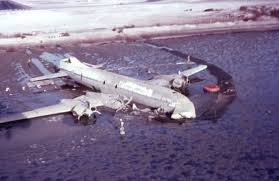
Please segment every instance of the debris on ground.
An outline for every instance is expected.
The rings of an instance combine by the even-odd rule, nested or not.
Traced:
[[[120,126],[119,131],[120,129],[120,135],[122,136],[126,135],[125,134],[124,122],[121,118],[120,121]]]

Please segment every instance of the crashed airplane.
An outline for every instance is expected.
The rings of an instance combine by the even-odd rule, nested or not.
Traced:
[[[140,80],[110,72],[93,65],[79,61],[76,57],[71,57],[60,60],[58,64],[56,65],[59,70],[58,72],[30,79],[31,82],[35,82],[60,78],[68,78],[91,89],[93,91],[89,91],[84,95],[71,99],[63,99],[58,104],[37,109],[30,111],[12,115],[0,119],[0,123],[6,123],[21,120],[63,113],[70,112],[79,120],[85,118],[89,118],[96,113],[100,113],[97,109],[102,106],[118,111],[127,108],[128,105],[132,103],[139,104],[152,108],[158,113],[169,114],[171,119],[191,119],[196,117],[196,113],[194,105],[186,96],[182,94],[189,82],[188,77],[194,74],[206,69],[207,65],[199,65],[193,68],[180,72],[177,74],[159,76],[149,80]]]

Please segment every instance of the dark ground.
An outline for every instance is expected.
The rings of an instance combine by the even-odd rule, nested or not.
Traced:
[[[95,125],[81,126],[73,123],[73,119],[70,115],[50,117],[2,127],[0,131],[0,180],[191,180],[279,180],[279,151],[278,140],[279,96],[278,92],[279,72],[279,32],[264,32],[262,33],[246,33],[190,37],[176,39],[156,40],[148,42],[155,44],[169,47],[181,53],[189,54],[221,68],[227,72],[233,79],[237,94],[232,104],[227,106],[220,118],[213,120],[199,119],[182,124],[148,121],[146,115],[136,116],[126,113],[115,114],[106,111],[100,118]],[[35,94],[29,91],[21,91],[21,81],[14,67],[19,61],[23,66],[24,70],[32,76],[39,74],[28,67],[25,63],[29,57],[37,57],[44,51],[61,54],[70,53],[82,60],[92,63],[99,63],[106,62],[105,68],[127,75],[144,79],[150,78],[153,74],[160,73],[168,74],[177,72],[183,65],[175,65],[175,62],[182,62],[184,58],[179,57],[180,54],[148,46],[142,43],[114,43],[98,45],[87,44],[39,48],[30,48],[32,54],[28,55],[25,49],[18,49],[0,50],[1,60],[1,78],[0,89],[1,98],[0,107],[2,116],[8,114],[54,103],[62,97],[72,97],[81,93],[80,91],[58,90]],[[119,135],[119,118],[124,119],[126,135],[122,140]],[[209,78],[203,82],[211,82],[215,79],[207,73],[202,73],[201,77]],[[198,92],[202,87],[198,85],[189,89],[193,92]],[[8,85],[11,89],[12,96],[4,91]]]

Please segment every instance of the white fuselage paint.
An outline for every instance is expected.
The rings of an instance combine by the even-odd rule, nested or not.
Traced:
[[[97,90],[103,93],[113,94],[117,94],[128,98],[132,98],[132,101],[138,103],[151,107],[156,108],[162,108],[166,112],[174,112],[172,118],[176,119],[185,118],[195,118],[195,109],[193,103],[185,96],[180,93],[168,88],[157,85],[150,84],[146,81],[136,79],[99,69],[87,66],[75,58],[71,56],[71,60],[65,59],[61,60],[59,67],[61,70],[67,72],[70,78],[81,84],[93,89]]]

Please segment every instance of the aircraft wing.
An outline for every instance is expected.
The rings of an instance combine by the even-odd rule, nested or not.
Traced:
[[[87,94],[78,97],[73,99],[65,99],[61,100],[58,104],[37,109],[29,111],[16,114],[10,115],[6,117],[0,118],[0,124],[16,121],[27,119],[31,119],[34,118],[63,113],[71,112],[77,116],[77,117],[81,116],[86,113],[90,115],[94,112],[90,109],[102,106],[104,106],[113,109],[119,109],[123,107],[123,101],[116,95],[91,92],[87,92]]]
[[[57,114],[62,113],[70,112],[72,108],[71,106],[61,103],[56,105],[50,106],[49,106],[37,109],[30,111],[25,112],[12,115],[2,118],[0,118],[0,124],[16,121],[20,120],[29,119],[33,118],[40,117]]]
[[[179,73],[185,76],[185,77],[189,77],[190,76],[206,69],[207,67],[207,65],[198,65],[198,66],[184,71],[182,72]]]
[[[205,70],[207,67],[207,65],[199,65],[195,67],[178,73],[179,74],[162,75],[155,76],[153,79],[147,81],[147,83],[149,83],[155,85],[159,85],[165,87],[169,87],[172,80],[176,79],[177,78],[184,77],[182,76],[188,77],[201,71]]]
[[[65,72],[61,71],[61,72],[50,74],[45,75],[33,78],[30,79],[31,82],[46,80],[57,78],[65,77],[69,75]]]

